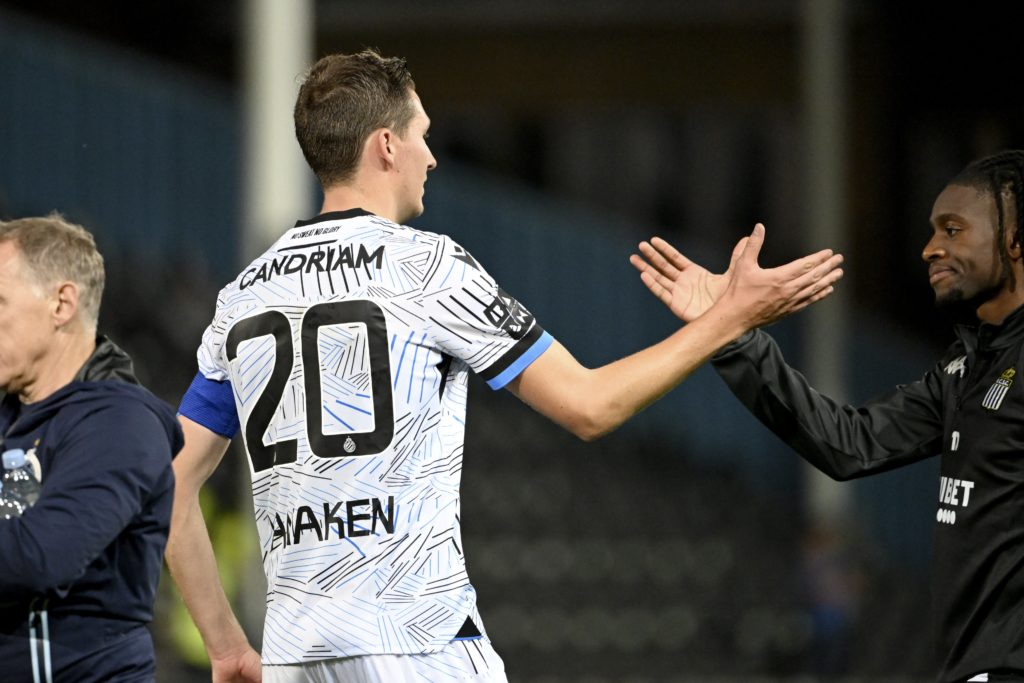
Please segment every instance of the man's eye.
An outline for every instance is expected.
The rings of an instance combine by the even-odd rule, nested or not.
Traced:
[[[954,237],[957,233],[961,231],[961,229],[955,226],[946,226],[945,231],[948,237]]]

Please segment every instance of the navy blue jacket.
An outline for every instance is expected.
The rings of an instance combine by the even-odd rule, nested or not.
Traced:
[[[155,666],[153,647],[146,624],[150,622],[170,524],[174,483],[171,460],[184,443],[180,427],[171,408],[136,383],[128,355],[104,338],[73,382],[38,403],[22,405],[16,396],[6,396],[0,404],[0,450],[22,448],[40,464],[42,488],[38,502],[17,519],[0,520],[0,681],[15,683],[22,681],[153,681]]]

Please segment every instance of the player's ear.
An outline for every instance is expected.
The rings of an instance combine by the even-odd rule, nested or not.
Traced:
[[[1016,221],[1012,221],[1006,226],[1005,235],[1005,244],[1007,257],[1012,261],[1017,261],[1022,259],[1022,253],[1021,236],[1017,229]]]
[[[1021,235],[1018,229],[1019,222],[1019,218],[1016,214],[1016,202],[1013,192],[1005,189],[1001,196],[1005,215],[1004,219],[1005,223],[1004,237],[1007,257],[1012,261],[1016,261],[1020,260],[1022,256]]]
[[[394,166],[395,146],[395,134],[388,128],[380,128],[373,132],[370,136],[367,150],[382,168],[386,169]]]

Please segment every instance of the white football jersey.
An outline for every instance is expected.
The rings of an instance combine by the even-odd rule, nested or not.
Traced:
[[[236,410],[251,469],[254,504],[268,589],[262,660],[271,665],[367,654],[435,652],[451,641],[469,616],[481,628],[474,590],[467,577],[460,535],[460,484],[468,370],[479,373],[493,389],[504,386],[549,347],[552,340],[517,301],[507,295],[468,253],[448,237],[401,226],[359,210],[331,213],[297,224],[223,290],[198,353],[200,380],[230,384],[233,403],[218,410]],[[204,424],[203,413],[189,414],[187,395],[181,413]]]

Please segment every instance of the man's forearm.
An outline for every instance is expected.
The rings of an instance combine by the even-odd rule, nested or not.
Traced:
[[[746,330],[731,319],[704,316],[682,328],[660,343],[595,370],[590,394],[599,402],[594,414],[598,416],[599,436],[612,431],[676,387],[701,366],[721,347],[743,334]]]
[[[249,647],[247,638],[235,616],[221,584],[212,545],[197,497],[192,495],[189,500],[176,500],[173,521],[165,557],[173,578],[212,658],[217,658]]]
[[[509,385],[510,390],[537,410],[582,439],[593,440],[615,429],[675,387],[700,366],[719,348],[746,331],[741,322],[733,317],[708,315],[693,322],[659,343],[610,364],[594,369],[588,369],[578,364],[565,348],[556,343]]]

